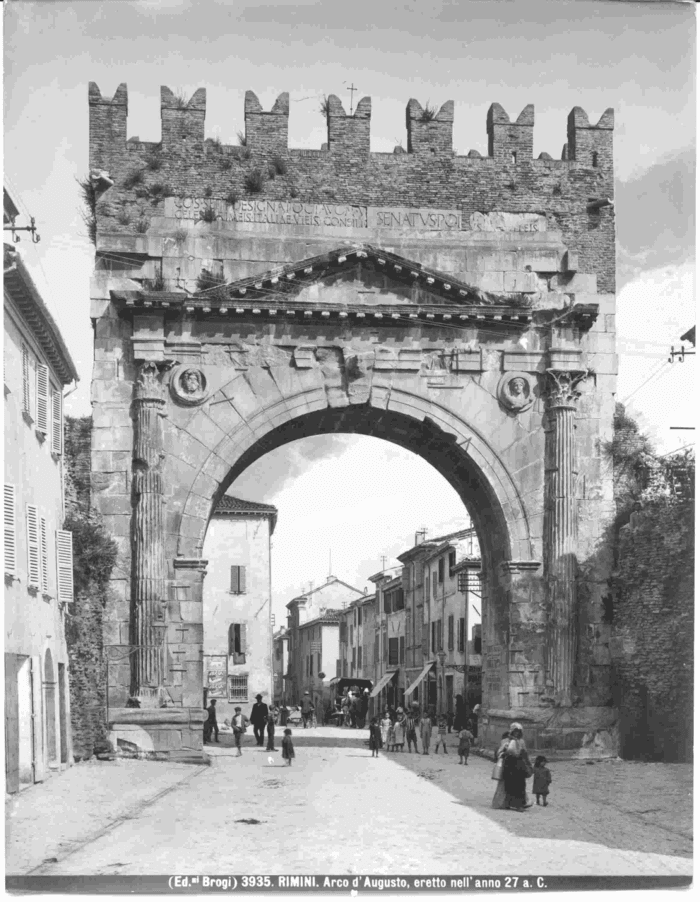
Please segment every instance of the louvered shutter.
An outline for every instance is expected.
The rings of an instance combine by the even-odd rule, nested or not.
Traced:
[[[240,652],[244,659],[247,651],[247,628],[246,624],[240,624]],[[245,661],[241,662],[245,664]]]
[[[231,593],[238,594],[239,590],[239,585],[238,576],[239,568],[236,566],[231,566],[230,570],[231,572],[231,582],[230,589]]]
[[[39,521],[40,558],[41,592],[48,594],[48,535],[46,518],[40,516]]]
[[[239,566],[239,594],[245,594],[246,590],[246,570],[245,566]]]
[[[40,583],[40,561],[39,538],[39,523],[37,509],[34,505],[26,505],[27,529],[28,555],[28,573],[27,577],[28,585],[38,588]]]
[[[23,343],[22,348],[22,385],[23,409],[26,413],[30,413],[30,395],[29,372],[29,353],[27,348]]]
[[[4,572],[11,575],[16,575],[16,521],[15,486],[11,484],[4,484]]]
[[[405,663],[405,637],[399,637],[399,664],[402,665]]]
[[[448,621],[448,650],[454,650],[454,616],[449,614]]]
[[[235,653],[235,624],[230,624],[228,631],[228,652],[229,656],[233,656]]]
[[[57,580],[57,596],[60,603],[69,603],[73,601],[74,590],[73,575],[73,554],[72,531],[58,530],[56,534]]]
[[[52,394],[52,452],[58,455],[62,454],[62,438],[63,434],[62,421],[62,396],[60,391],[54,390]]]
[[[49,407],[49,374],[48,367],[43,364],[38,364],[36,374],[36,423],[38,431],[48,434]]]

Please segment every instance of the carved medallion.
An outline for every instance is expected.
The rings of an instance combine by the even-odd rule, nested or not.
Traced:
[[[203,372],[200,368],[189,365],[182,365],[173,371],[170,385],[172,395],[178,403],[188,406],[194,406],[202,403],[207,396],[207,381]]]
[[[500,404],[509,412],[520,413],[530,408],[534,402],[535,398],[531,378],[527,373],[515,371],[503,375],[499,382],[497,393]]]

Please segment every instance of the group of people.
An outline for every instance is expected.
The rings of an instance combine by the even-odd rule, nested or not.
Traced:
[[[434,712],[430,708],[422,712],[416,702],[406,712],[402,707],[386,709],[383,718],[375,717],[371,719],[369,745],[373,757],[378,757],[380,749],[384,748],[390,752],[403,752],[404,746],[408,744],[408,751],[418,753],[418,736],[420,736],[423,755],[429,755],[432,742]],[[460,723],[458,750],[459,764],[467,764],[474,737],[465,720]],[[437,740],[434,751],[437,755],[440,744],[447,755],[446,736],[448,729],[447,715],[440,715],[437,719]]]
[[[548,806],[549,787],[552,779],[545,756],[538,756],[533,767],[530,762],[523,734],[522,724],[515,722],[510,725],[510,730],[503,733],[500,744],[495,753],[493,778],[497,780],[497,785],[492,802],[493,809],[504,809],[523,812],[532,806],[527,793],[527,779],[534,777],[532,791],[536,798],[537,805]]]

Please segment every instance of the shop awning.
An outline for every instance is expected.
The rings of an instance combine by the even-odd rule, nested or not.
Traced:
[[[370,698],[376,697],[383,688],[391,681],[398,671],[398,668],[385,673],[373,688],[370,694]]]
[[[341,678],[339,677],[335,677],[331,679],[329,683],[329,686],[331,686],[338,682]]]
[[[427,675],[430,670],[435,666],[435,661],[432,661],[424,666],[423,670],[410,686],[405,691],[405,698],[408,699],[413,692]]]

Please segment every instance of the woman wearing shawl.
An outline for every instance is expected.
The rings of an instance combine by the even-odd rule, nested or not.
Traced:
[[[403,710],[400,706],[397,710],[397,718],[394,727],[394,741],[397,748],[400,746],[400,750],[403,751],[405,742],[406,726],[406,717]]]
[[[506,793],[503,775],[503,770],[501,770],[501,776],[498,781],[492,802],[492,808],[497,809],[505,809],[509,806],[506,803]],[[510,741],[510,733],[507,731],[502,734],[502,736],[500,744],[494,755],[494,760],[497,765],[500,761],[502,764],[506,749]]]
[[[510,733],[510,739],[505,749],[503,761],[503,779],[506,796],[506,807],[521,812],[531,806],[526,797],[526,781],[531,772],[531,767],[523,735],[522,726],[518,723],[512,723]]]

